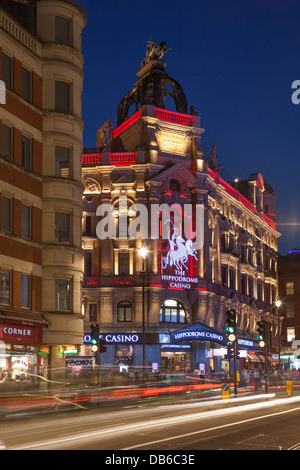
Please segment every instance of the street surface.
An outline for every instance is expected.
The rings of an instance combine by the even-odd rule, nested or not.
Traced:
[[[128,456],[133,451],[175,451],[183,455],[185,451],[192,451],[207,450],[296,450],[300,449],[300,394],[288,397],[285,393],[276,394],[271,393],[267,396],[262,395],[226,400],[219,399],[197,400],[186,402],[165,404],[159,401],[139,405],[133,404],[112,408],[77,409],[73,411],[60,411],[56,413],[19,418],[17,416],[2,420],[0,424],[0,445],[3,450],[85,450],[126,451]]]

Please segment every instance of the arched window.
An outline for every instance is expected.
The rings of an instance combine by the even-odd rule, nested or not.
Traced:
[[[186,323],[186,313],[184,308],[178,301],[171,299],[167,299],[161,306],[160,312],[159,321],[163,323]]]
[[[123,301],[119,303],[117,307],[117,321],[120,322],[131,322],[132,320],[132,305],[131,303],[126,301]]]

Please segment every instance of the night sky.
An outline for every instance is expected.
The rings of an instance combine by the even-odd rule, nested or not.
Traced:
[[[167,64],[166,71],[181,84],[186,95],[189,107],[194,104],[202,119],[201,123],[205,131],[202,138],[203,153],[208,158],[213,142],[217,145],[218,162],[223,165],[222,178],[231,182],[234,178],[247,179],[251,173],[260,172],[277,193],[277,212],[278,230],[282,235],[279,240],[279,252],[284,255],[290,249],[300,246],[300,188],[299,181],[300,159],[300,105],[292,104],[292,83],[300,78],[300,0],[167,0],[163,1],[127,0],[79,0],[87,12],[88,22],[83,34],[84,73],[83,118],[85,122],[84,145],[88,147],[96,147],[96,131],[108,118],[117,126],[117,109],[120,101],[137,80],[136,74],[145,55],[148,39],[158,42],[165,41],[171,50],[163,57]]]

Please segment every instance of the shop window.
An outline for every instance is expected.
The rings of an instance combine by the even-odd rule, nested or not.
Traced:
[[[2,55],[2,80],[4,81],[6,88],[11,90],[12,88],[12,61],[11,57],[10,57],[4,53]]]
[[[69,176],[70,178],[70,148],[61,146],[55,146],[55,176],[68,178]]]
[[[30,276],[28,275],[22,274],[21,277],[21,307],[26,308],[30,308]]]
[[[55,282],[55,308],[56,310],[65,311],[70,311],[71,289],[71,280],[69,279],[56,279]]]
[[[294,282],[286,282],[286,295],[293,295],[294,293]]]
[[[23,68],[22,71],[22,96],[26,101],[30,102],[31,100],[31,73],[25,68]]]
[[[11,272],[8,270],[1,269],[1,294],[0,303],[6,305],[10,305],[11,303]]]
[[[160,323],[186,323],[186,314],[184,309],[182,305],[178,302],[176,300],[168,299],[161,306],[159,318]]]
[[[55,81],[55,110],[56,112],[60,112],[68,114],[71,112],[70,105],[70,86],[68,83],[60,81]]]
[[[7,232],[11,232],[12,228],[12,201],[9,197],[2,196],[1,199],[1,229],[7,231]]]
[[[125,302],[120,302],[117,307],[117,321],[120,322],[131,322],[132,320],[132,304],[129,302],[127,302],[123,301]]]
[[[58,17],[56,15],[55,20],[55,41],[61,44],[70,45],[71,45],[71,22],[68,18]]]
[[[11,160],[12,150],[12,129],[4,124],[2,124],[2,146],[1,153],[2,157],[3,157],[8,160]]]
[[[70,213],[60,212],[56,212],[55,215],[55,241],[58,243],[65,243],[67,244],[71,242],[70,231]]]
[[[30,229],[31,215],[31,209],[29,206],[22,204],[22,212],[21,231],[22,237],[26,238],[30,238],[30,233],[31,233]]]

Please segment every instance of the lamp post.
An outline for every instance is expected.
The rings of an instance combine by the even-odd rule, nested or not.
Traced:
[[[145,286],[146,264],[146,258],[148,253],[148,249],[146,247],[142,247],[139,251],[142,261],[142,268],[141,272],[142,282],[142,336],[143,358],[143,374],[144,376],[145,368]]]
[[[278,322],[278,373],[280,373],[280,313],[279,315],[280,310],[281,302],[278,298],[277,301],[275,303],[277,308]]]

